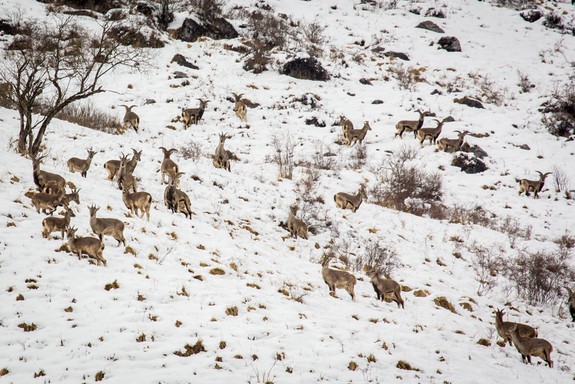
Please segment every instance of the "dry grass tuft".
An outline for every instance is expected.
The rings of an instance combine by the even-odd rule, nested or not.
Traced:
[[[209,271],[209,273],[213,275],[225,275],[225,271],[220,268],[215,268]]]
[[[480,338],[477,342],[477,344],[488,347],[492,345],[491,344],[490,340],[484,338]]]
[[[231,316],[238,316],[238,310],[237,306],[232,306],[234,307],[230,307],[226,308],[226,312],[225,310],[226,315]]]
[[[258,285],[254,283],[247,283],[246,286],[253,288],[260,289],[262,288]]]
[[[9,374],[10,371],[6,368],[2,368],[1,370],[0,368],[0,377],[4,376],[8,374]]]
[[[25,323],[22,323],[17,326],[25,331],[23,332],[31,332],[36,330],[37,329],[37,325],[34,323],[29,324]]]
[[[124,254],[130,254],[134,256],[137,256],[137,254],[135,250],[135,249],[130,246],[126,246],[124,252]]]
[[[397,368],[404,370],[420,371],[420,369],[413,367],[407,362],[403,360],[399,360],[397,364],[396,365]]]
[[[174,352],[175,355],[182,357],[188,357],[197,354],[201,352],[207,352],[203,344],[202,340],[198,340],[193,346],[186,344],[184,347],[185,351],[184,352],[178,351]]]
[[[348,363],[348,369],[352,371],[354,371],[358,369],[358,364],[353,361],[350,361],[349,365]]]
[[[223,349],[222,350],[226,348],[227,344],[225,341],[220,341],[219,345],[219,349]]]
[[[468,302],[462,302],[458,304],[464,309],[470,312],[473,312],[473,308],[471,304]]]
[[[111,283],[106,284],[104,289],[107,291],[110,291],[112,289],[119,289],[120,287],[117,281],[118,280],[115,280]]]
[[[100,371],[96,373],[95,377],[95,381],[97,381],[98,382],[103,380],[105,376],[105,373],[102,371]]]
[[[457,313],[453,305],[449,302],[445,296],[439,296],[434,299],[434,303],[438,306],[448,310],[452,312],[453,313],[457,314]]]
[[[414,291],[413,295],[417,297],[425,297],[429,296],[430,292],[424,289],[419,289],[415,291]]]

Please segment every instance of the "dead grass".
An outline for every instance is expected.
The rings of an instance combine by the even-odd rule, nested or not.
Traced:
[[[453,313],[457,314],[457,313],[453,305],[449,302],[445,296],[439,296],[434,299],[434,303],[438,306],[448,310],[452,312]]]
[[[204,346],[202,340],[200,339],[193,345],[186,344],[184,347],[185,352],[177,351],[173,353],[176,355],[182,357],[188,357],[197,354],[201,352],[207,352],[207,351]]]

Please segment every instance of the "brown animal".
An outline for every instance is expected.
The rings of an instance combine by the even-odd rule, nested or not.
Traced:
[[[458,133],[458,139],[453,139],[443,138],[439,140],[437,146],[439,151],[451,152],[455,152],[459,151],[463,144],[465,136],[470,133],[466,130],[463,132],[456,130],[454,131]]]
[[[126,131],[129,127],[133,128],[137,133],[139,130],[140,117],[134,112],[132,110],[133,107],[136,107],[136,105],[127,106],[125,105],[119,105],[125,108],[125,114],[123,118],[123,130]]]
[[[209,101],[208,100],[198,99],[201,105],[197,108],[189,108],[183,109],[181,114],[185,130],[192,124],[197,124],[201,119]]]
[[[74,157],[70,158],[67,162],[67,165],[70,172],[80,172],[82,177],[86,177],[89,168],[92,160],[96,152],[91,149],[87,149],[88,157],[85,159],[81,159]]]
[[[378,300],[385,301],[393,301],[397,303],[398,307],[404,308],[404,302],[401,296],[401,285],[394,280],[386,276],[382,276],[377,269],[371,266],[364,265],[364,270],[366,274],[370,279]]]
[[[125,189],[133,192],[137,192],[137,183],[136,179],[128,170],[128,164],[127,155],[122,155],[120,161],[120,166],[118,174],[118,179],[117,184],[119,189],[121,190]]]
[[[539,180],[515,179],[519,184],[519,190],[518,195],[520,196],[525,191],[526,196],[530,196],[530,192],[534,192],[534,199],[539,198],[538,193],[543,189],[546,177],[552,173],[548,172],[544,174],[539,171],[536,171],[540,176]]]
[[[121,163],[121,160],[108,160],[104,165],[104,167],[108,173],[108,180],[113,180],[117,175],[119,171]],[[141,158],[142,150],[138,151],[132,148],[133,154],[132,158],[127,162],[126,168],[129,173],[132,174],[138,162]]]
[[[238,118],[244,123],[247,123],[247,108],[246,103],[242,100],[243,94],[244,93],[240,94],[232,93],[233,97],[234,95],[235,102],[233,110]]]
[[[419,120],[401,120],[395,125],[396,131],[394,138],[398,136],[401,138],[404,132],[414,132],[414,138],[416,138],[417,132],[423,125],[425,114],[424,112],[418,109],[417,111],[419,115]]]
[[[530,326],[524,324],[511,322],[507,322],[503,321],[503,316],[505,312],[502,310],[497,309],[495,312],[495,323],[496,329],[498,333],[504,340],[504,342],[508,342],[511,347],[512,343],[511,331],[515,326],[523,338],[534,338],[538,336],[537,330]]]
[[[427,138],[430,143],[436,144],[437,139],[441,133],[443,125],[447,120],[447,118],[440,121],[436,119],[433,119],[437,122],[437,126],[434,128],[421,128],[417,131],[416,136],[419,140],[421,148],[423,147],[423,143]]]
[[[361,185],[356,195],[353,195],[343,192],[336,193],[334,196],[335,203],[338,208],[347,209],[351,209],[355,213],[362,203],[364,199],[367,199],[367,196],[364,185]]]
[[[569,311],[572,318],[572,321],[575,322],[575,294],[569,287],[565,287],[565,288],[568,293],[568,299]]]
[[[553,349],[552,345],[547,340],[539,338],[525,338],[520,335],[517,324],[511,328],[511,337],[514,344],[519,353],[521,354],[523,362],[531,364],[531,356],[541,357],[548,365],[551,369],[553,366],[553,362],[551,359],[551,353]]]
[[[123,201],[125,205],[133,214],[142,218],[146,213],[147,217],[147,221],[149,221],[151,202],[152,204],[152,198],[150,194],[146,192],[141,192],[129,193],[125,187],[122,192]],[[137,214],[141,210],[141,215]]]
[[[44,171],[40,169],[40,165],[42,161],[47,155],[42,156],[38,157],[31,156],[33,164],[33,179],[35,184],[40,192],[50,193],[54,195],[58,194],[64,191],[66,183],[66,180],[61,176],[57,174]]]
[[[217,168],[223,168],[231,173],[231,160],[239,160],[239,158],[232,152],[224,148],[225,140],[232,137],[223,133],[219,135],[219,143],[217,147],[213,156],[213,165]]]
[[[53,232],[60,231],[62,240],[64,237],[64,235],[70,224],[71,217],[76,217],[72,210],[68,208],[65,211],[64,217],[48,217],[43,219],[42,224],[42,236],[45,238],[51,239],[51,233]]]
[[[107,263],[103,255],[104,244],[96,238],[90,237],[77,237],[76,234],[77,228],[73,227],[69,227],[67,231],[68,242],[68,246],[71,252],[78,255],[78,259],[81,259],[82,254],[85,254],[92,258],[96,259],[98,266],[101,262],[107,267]]]
[[[163,147],[159,147],[163,152],[164,157],[161,165],[161,172],[162,184],[168,184],[171,178],[178,173],[179,169],[178,165],[173,161],[170,157],[173,152],[178,152],[178,150],[173,148],[169,150]],[[167,175],[167,181],[165,179]]]
[[[188,195],[176,187],[179,185],[179,178],[185,173],[179,172],[171,177],[169,185],[166,188],[164,194],[164,201],[166,205],[173,213],[180,212],[190,219],[192,218],[192,213],[190,199]]]
[[[369,124],[366,120],[363,125],[362,129],[354,129],[348,130],[344,132],[344,138],[347,145],[350,146],[358,142],[361,144],[366,135],[368,130],[372,130]]]
[[[296,205],[290,207],[290,210],[287,222],[287,228],[291,235],[297,239],[298,236],[304,239],[308,240],[308,226],[304,221],[300,219],[295,216],[299,207],[295,206]]]
[[[329,268],[329,263],[332,256],[324,256],[324,260],[322,262],[322,271],[321,271],[324,282],[327,284],[330,291],[330,295],[336,297],[336,288],[343,288],[349,293],[353,300],[355,300],[355,296],[354,289],[356,282],[355,276],[348,272],[341,270]]]
[[[100,241],[103,241],[103,235],[112,236],[118,242],[118,246],[122,243],[125,247],[125,238],[123,234],[124,227],[124,223],[120,220],[113,218],[97,218],[96,215],[99,207],[93,205],[89,207],[90,217],[90,226],[92,230],[98,237]]]

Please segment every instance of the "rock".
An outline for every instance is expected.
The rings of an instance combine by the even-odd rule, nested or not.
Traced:
[[[429,17],[444,18],[445,18],[445,15],[441,9],[436,9],[432,7],[433,8],[430,8],[426,11],[425,16]]]
[[[446,50],[449,52],[461,52],[461,46],[459,41],[456,37],[452,37],[446,36],[439,39],[438,43],[441,48]]]
[[[525,10],[521,12],[520,11],[520,16],[526,21],[532,23],[540,19],[543,15],[543,14],[540,10],[536,9],[532,9],[528,10]]]
[[[180,54],[176,54],[172,59],[171,62],[174,62],[179,65],[182,66],[193,69],[198,69],[200,68],[196,66],[188,61],[187,60],[184,56]]]
[[[404,53],[400,52],[389,51],[384,53],[384,54],[386,57],[397,58],[406,61],[410,61],[409,57]]]
[[[195,42],[201,37],[207,37],[218,40],[221,39],[229,39],[238,37],[239,35],[232,25],[226,20],[220,17],[221,18],[216,18],[209,22],[204,22],[201,24],[192,19],[185,19],[183,25],[179,29],[175,30],[174,34],[177,39],[188,42]]]
[[[359,81],[361,84],[366,85],[372,85],[371,81],[370,80],[365,78],[361,78]]]
[[[239,36],[238,32],[235,29],[226,19],[221,17],[213,19],[211,26],[214,30],[217,36],[216,39],[231,39],[235,38]]]
[[[484,172],[487,168],[484,162],[478,158],[473,155],[465,153],[460,153],[455,155],[452,161],[451,165],[461,168],[461,172],[462,171],[469,174],[474,174]]]
[[[289,76],[300,79],[308,80],[321,81],[329,80],[330,77],[327,71],[322,67],[321,63],[312,57],[307,58],[297,58],[286,63],[284,65],[280,73]]]
[[[176,79],[188,78],[188,75],[186,73],[179,71],[175,71],[173,75],[173,78]]]
[[[316,117],[315,116],[305,120],[305,124],[308,125],[313,125],[317,127],[326,127],[326,123],[322,120],[321,121]]]
[[[471,146],[466,142],[461,146],[460,151],[469,153],[473,154],[476,158],[482,159],[488,156],[487,152],[480,147],[476,145]]]
[[[377,105],[383,104],[383,101],[381,100],[377,99],[373,101],[372,104]]]
[[[424,29],[438,33],[444,33],[444,30],[432,21],[428,20],[425,21],[420,23],[415,27],[418,28]]]
[[[480,101],[469,97],[467,96],[462,97],[464,98],[454,98],[453,102],[465,105],[471,107],[475,108],[484,109],[484,107]]]

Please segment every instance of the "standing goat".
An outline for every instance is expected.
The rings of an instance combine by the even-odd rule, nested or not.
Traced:
[[[356,195],[353,195],[343,192],[336,193],[334,196],[335,203],[338,208],[347,209],[351,209],[355,213],[362,203],[364,199],[367,199],[367,196],[364,185],[361,185]]]
[[[75,215],[71,209],[67,208],[66,207],[64,217],[48,217],[43,219],[42,224],[42,236],[45,238],[51,239],[51,233],[53,232],[60,231],[62,240],[66,231],[70,224],[71,217],[75,217]]]
[[[96,152],[91,149],[87,149],[88,155],[87,159],[81,159],[74,157],[70,158],[67,162],[67,165],[70,172],[80,172],[82,177],[86,177],[89,168],[92,160]]]
[[[287,222],[287,228],[291,235],[297,239],[298,236],[304,239],[308,240],[308,226],[304,221],[300,219],[295,216],[299,207],[295,206],[296,205],[290,207],[290,210]]]
[[[466,130],[463,132],[456,130],[454,131],[458,133],[458,139],[453,139],[443,138],[439,140],[437,146],[439,151],[451,152],[455,152],[459,151],[464,141],[464,137],[471,132]]]
[[[108,173],[108,180],[113,180],[117,175],[121,164],[121,160],[108,160],[104,165],[104,167]],[[141,159],[142,150],[138,151],[132,148],[133,154],[132,158],[127,162],[126,167],[127,171],[132,174],[137,164]]]
[[[188,195],[184,192],[177,188],[179,184],[179,178],[185,173],[179,172],[170,177],[169,185],[165,188],[164,197],[164,201],[167,207],[174,213],[179,212],[184,213],[185,216],[190,219],[192,218],[192,213],[190,199]]]
[[[120,161],[120,167],[118,173],[118,178],[117,185],[120,190],[126,189],[127,190],[132,190],[133,193],[137,192],[137,184],[136,179],[128,170],[128,164],[127,155],[122,154]]]
[[[396,125],[396,132],[394,138],[398,136],[401,138],[404,132],[414,132],[414,137],[416,139],[417,131],[422,128],[424,120],[425,113],[419,109],[417,111],[419,115],[419,120],[400,120]]]
[[[100,207],[94,206],[89,206],[90,218],[90,226],[93,232],[98,236],[99,240],[103,242],[103,236],[105,235],[112,236],[118,243],[117,245],[123,244],[125,247],[125,239],[123,233],[124,227],[124,223],[120,220],[113,218],[97,218],[96,215]]]
[[[369,121],[365,121],[363,126],[362,129],[354,129],[348,130],[344,132],[344,140],[347,145],[350,146],[354,144],[358,141],[361,144],[366,135],[368,130],[371,130],[371,128],[368,122]]]
[[[336,297],[336,288],[343,288],[349,293],[353,300],[355,300],[355,296],[354,289],[356,283],[356,279],[354,275],[348,272],[341,270],[329,268],[329,262],[333,256],[325,255],[322,262],[322,271],[321,271],[324,282],[328,285],[331,296]]]
[[[31,199],[32,204],[36,209],[39,214],[41,210],[42,213],[52,215],[59,205],[61,205],[64,197],[64,193],[60,193],[57,195],[53,195],[48,193],[42,192],[38,192],[33,195]]]
[[[234,95],[235,102],[233,110],[234,111],[236,115],[241,121],[242,122],[247,124],[247,108],[246,103],[242,100],[243,94],[244,93],[240,94],[232,93],[233,97]]]
[[[511,338],[512,329],[517,328],[521,337],[526,338],[536,338],[538,334],[537,330],[530,326],[525,324],[511,322],[507,322],[503,321],[503,316],[505,312],[502,310],[497,309],[495,312],[495,323],[496,329],[500,337],[504,338],[504,343],[508,342],[511,347],[512,344],[512,336]]]
[[[548,363],[549,367],[553,368],[553,362],[551,359],[551,353],[553,349],[552,345],[547,340],[539,338],[525,338],[521,336],[517,325],[514,325],[511,329],[511,337],[514,344],[519,353],[522,355],[522,362],[531,364],[531,356],[535,356],[539,357]]]
[[[192,124],[197,125],[201,119],[209,101],[208,100],[198,99],[200,103],[200,106],[196,108],[187,108],[183,109],[181,114],[185,130]]]
[[[66,180],[61,176],[57,174],[41,170],[40,167],[41,161],[45,158],[46,154],[42,156],[38,157],[31,156],[33,164],[33,179],[35,184],[40,192],[48,192],[55,195],[63,192],[65,188]]]
[[[159,147],[163,152],[164,157],[161,165],[161,172],[162,184],[168,184],[171,178],[178,173],[179,169],[178,165],[174,161],[170,159],[171,154],[179,151],[173,148],[169,150],[163,147]],[[167,175],[167,180],[164,179]]]
[[[572,321],[575,322],[575,294],[569,287],[565,287],[565,288],[568,293],[568,297],[569,311],[572,318]]]
[[[71,252],[77,254],[79,259],[81,259],[82,254],[86,254],[90,257],[96,259],[98,266],[102,262],[107,267],[107,263],[103,255],[104,244],[96,238],[90,237],[77,237],[76,234],[77,228],[73,227],[69,227],[67,231],[68,242],[68,246]]]
[[[129,193],[126,187],[122,191],[122,195],[123,201],[125,205],[133,214],[142,218],[146,213],[147,217],[147,221],[149,221],[151,202],[152,204],[152,198],[150,194],[146,192],[139,192]],[[138,214],[138,211],[141,211],[141,215]]]
[[[342,133],[345,140],[345,136],[346,132],[354,129],[353,123],[343,115],[340,116],[339,125],[340,125],[342,129]]]
[[[132,110],[133,107],[136,107],[136,105],[127,106],[125,105],[119,105],[125,108],[125,114],[123,118],[123,130],[125,131],[130,127],[134,129],[137,133],[139,130],[140,117],[134,112]]]
[[[378,270],[372,266],[364,265],[364,270],[366,274],[370,279],[378,300],[384,301],[393,301],[397,303],[398,307],[404,308],[404,302],[401,296],[401,285],[394,280],[380,274]]]
[[[214,153],[213,158],[213,165],[217,168],[222,168],[226,170],[231,172],[231,160],[239,160],[239,158],[232,152],[224,148],[225,140],[232,137],[225,134],[224,132],[219,135],[219,143]]]
[[[434,128],[421,128],[417,131],[416,136],[420,142],[420,146],[423,147],[423,143],[427,138],[431,144],[436,144],[438,138],[441,132],[443,125],[447,120],[447,118],[440,121],[436,119],[432,119],[437,122],[437,126]]]
[[[519,189],[518,196],[525,192],[526,196],[530,196],[530,192],[534,192],[534,198],[539,198],[538,193],[542,191],[545,181],[546,177],[552,173],[548,172],[544,174],[539,171],[536,171],[540,176],[539,180],[517,179],[516,177],[515,179],[519,184]]]

